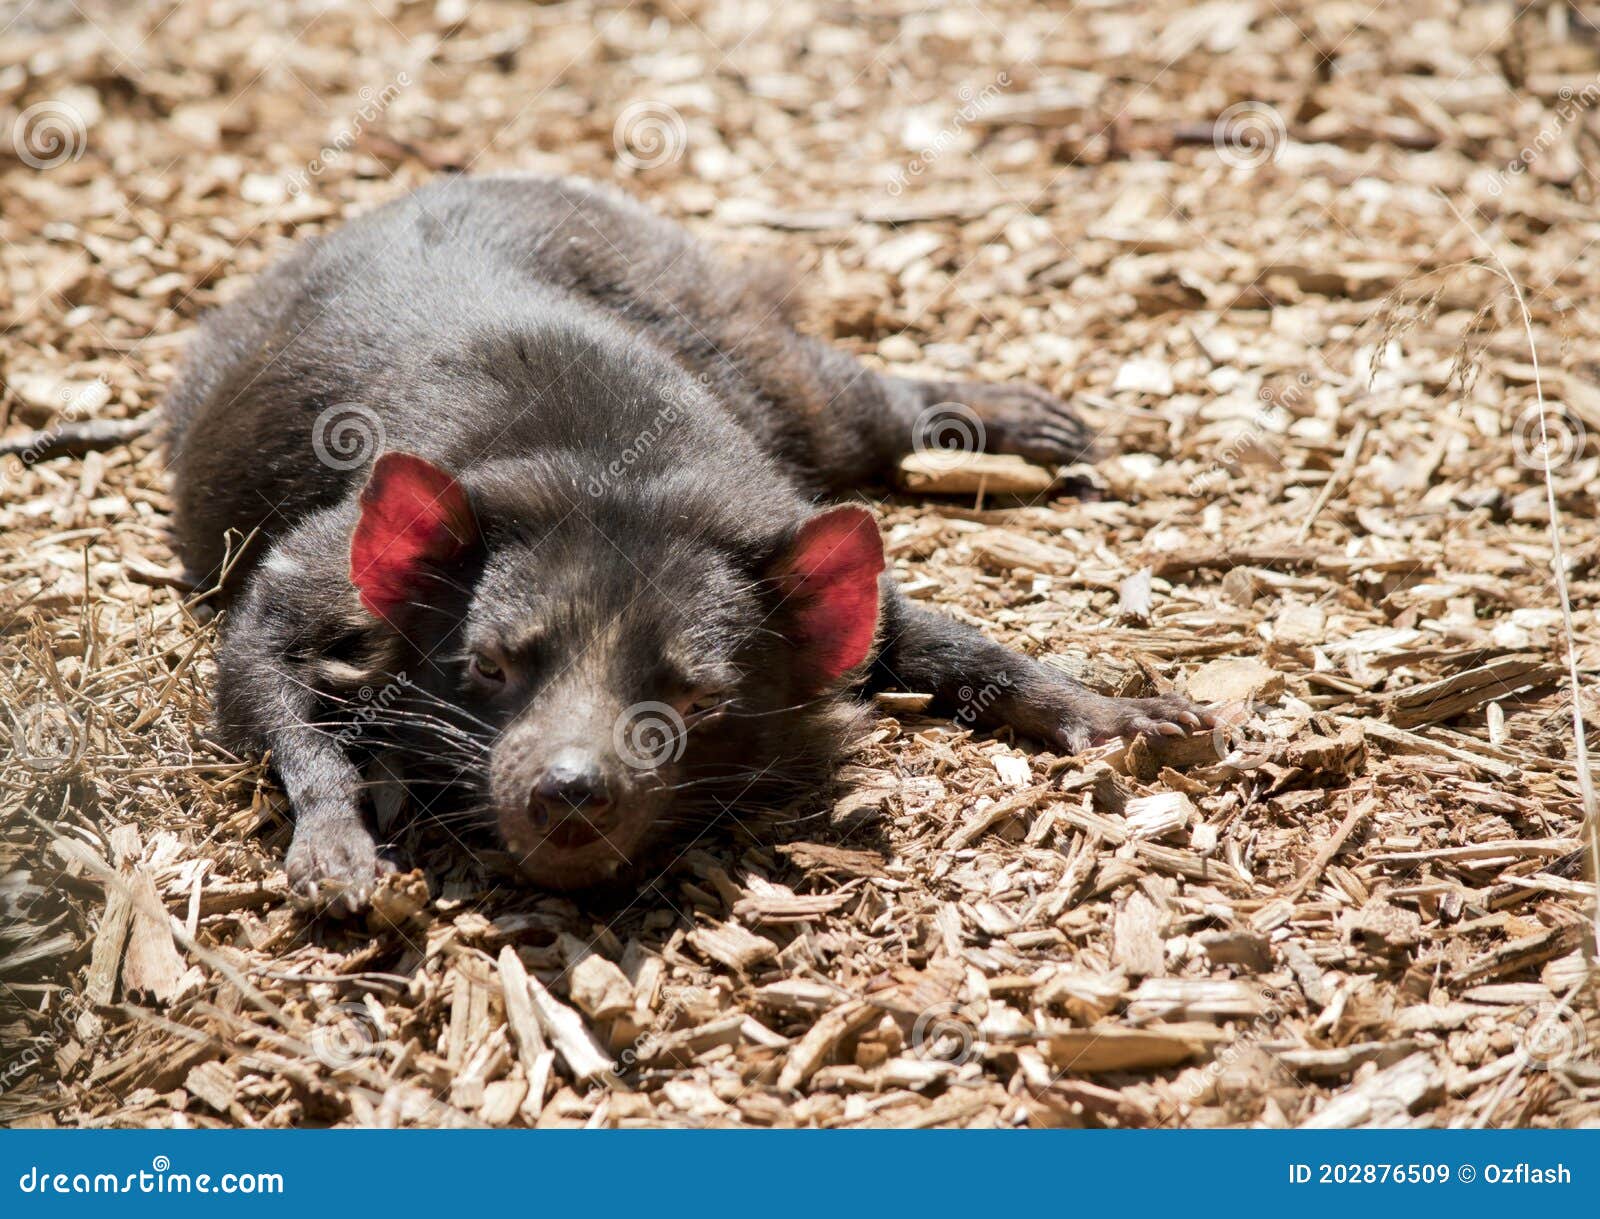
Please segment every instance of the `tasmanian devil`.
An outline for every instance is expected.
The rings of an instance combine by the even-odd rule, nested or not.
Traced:
[[[537,177],[442,180],[303,246],[203,324],[169,400],[177,543],[196,582],[220,579],[227,612],[218,657],[218,722],[235,748],[267,752],[296,814],[286,870],[298,898],[358,909],[388,864],[375,842],[370,797],[374,773],[400,774],[413,799],[486,823],[536,884],[569,890],[619,878],[669,829],[707,822],[729,804],[785,801],[829,776],[859,719],[860,692],[894,686],[932,694],[939,706],[979,726],[1005,726],[1072,752],[1109,737],[1200,728],[1206,714],[1183,698],[1110,699],[905,598],[888,574],[875,521],[862,506],[825,504],[888,475],[957,402],[984,448],[1047,462],[1071,461],[1087,444],[1086,427],[1068,405],[1033,387],[922,381],[880,374],[793,328],[782,278],[724,262],[675,224],[593,185]]]

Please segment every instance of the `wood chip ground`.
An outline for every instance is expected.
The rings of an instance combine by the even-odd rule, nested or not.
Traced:
[[[1600,1015],[1583,952],[1595,881],[1584,873],[1571,696],[1540,459],[1551,461],[1587,723],[1599,723],[1600,227],[1600,5],[1585,3],[910,3],[359,0],[274,5],[37,0],[0,12],[0,702],[0,1121],[29,1126],[415,1125],[1092,1126],[1594,1125],[1600,1118]],[[1216,737],[1062,758],[921,715],[918,698],[888,699],[840,791],[801,800],[775,824],[730,817],[615,908],[519,889],[434,832],[402,836],[423,874],[389,892],[373,928],[312,922],[288,904],[279,867],[290,823],[260,765],[207,743],[214,638],[175,585],[162,455],[139,419],[158,403],[196,319],[298,241],[447,170],[562,172],[613,182],[745,253],[788,260],[806,272],[808,327],[880,366],[913,375],[1034,380],[1078,401],[1102,435],[1103,457],[1055,477],[1015,466],[914,469],[879,509],[893,565],[914,596],[1118,694],[1187,687],[1223,693],[1230,713]],[[1493,251],[1527,294],[1530,343]]]

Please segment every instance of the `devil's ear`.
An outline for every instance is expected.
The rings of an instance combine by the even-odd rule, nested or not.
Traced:
[[[395,623],[404,607],[417,596],[431,569],[459,558],[478,537],[477,524],[466,492],[452,476],[419,456],[390,451],[377,458],[359,498],[360,516],[350,543],[350,578],[368,612]]]
[[[884,567],[882,540],[872,516],[860,507],[844,506],[818,513],[801,526],[779,559],[773,575],[785,600],[781,612],[790,625],[787,633],[800,652],[803,672],[816,689],[828,685],[868,658],[878,623],[878,578]]]

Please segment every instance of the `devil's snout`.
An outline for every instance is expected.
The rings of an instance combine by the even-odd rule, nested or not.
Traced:
[[[593,754],[577,748],[567,748],[557,752],[534,776],[528,796],[528,813],[535,828],[547,831],[563,845],[576,846],[599,837],[605,827],[607,816],[615,801],[615,784],[609,776],[602,760]]]

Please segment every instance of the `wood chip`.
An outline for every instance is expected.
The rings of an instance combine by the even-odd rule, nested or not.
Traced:
[[[1345,1129],[1357,1127],[1391,1127],[1412,1125],[1411,1113],[1430,1095],[1444,1088],[1443,1074],[1428,1053],[1419,1051],[1370,1076],[1325,1104],[1300,1125],[1306,1129]]]
[[[901,460],[898,470],[898,483],[905,492],[921,495],[969,496],[979,494],[994,496],[1034,497],[1047,493],[1056,481],[1054,472],[1011,456],[963,453],[957,461],[942,453],[930,452],[910,455]]]
[[[154,883],[136,864],[128,878],[128,888],[134,909],[120,981],[125,994],[165,1005],[173,1002],[188,989],[201,983],[199,971],[190,971],[175,944],[171,922],[160,902]]]
[[[575,963],[570,969],[568,979],[569,994],[574,1004],[586,1015],[595,1021],[608,1021],[631,1010],[634,1005],[634,993],[630,982],[616,965],[597,954],[591,953]]]
[[[1135,892],[1114,916],[1112,931],[1112,960],[1133,976],[1159,975],[1165,971],[1165,944],[1160,934],[1163,918],[1159,909],[1144,894]]]
[[[584,1024],[581,1016],[555,998],[536,976],[523,974],[536,1025],[543,1036],[579,1084],[603,1083],[609,1086],[620,1086],[613,1073],[611,1061]],[[514,976],[514,969],[508,972],[506,957],[501,955],[502,982]],[[521,1049],[525,1062],[528,1051]]]
[[[769,939],[755,934],[734,922],[716,926],[698,928],[688,934],[689,943],[708,958],[722,963],[742,974],[778,955],[778,946]]]
[[[822,1065],[844,1037],[862,1028],[877,1018],[880,1010],[860,1000],[852,1000],[823,1014],[788,1054],[777,1081],[779,1089],[791,1090],[800,1086]]]
[[[1052,1034],[1045,1043],[1046,1055],[1057,1070],[1081,1073],[1102,1073],[1123,1071],[1162,1070],[1179,1065],[1201,1054],[1204,1046],[1191,1036],[1169,1032],[1158,1027],[1137,1029],[1103,1025]]]

